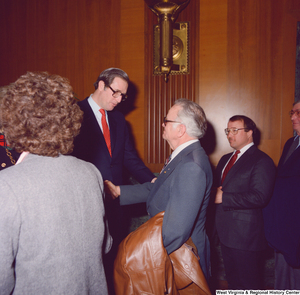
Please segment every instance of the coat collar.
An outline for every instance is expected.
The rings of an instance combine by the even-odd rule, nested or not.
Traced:
[[[285,146],[279,162],[278,167],[278,168],[285,167],[290,167],[291,164],[295,162],[295,159],[298,159],[300,156],[300,147],[299,145],[296,149],[284,163],[284,161],[290,147],[295,139],[295,137],[292,137],[287,141],[286,146]]]

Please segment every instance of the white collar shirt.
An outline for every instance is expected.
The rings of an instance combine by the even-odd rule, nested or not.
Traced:
[[[99,110],[101,109],[98,104],[94,101],[91,94],[88,99],[88,102],[95,116],[99,126],[100,127],[102,132],[103,132],[101,120],[102,119],[102,115]],[[109,123],[107,113],[107,111],[105,111],[106,117],[106,121],[109,128]]]

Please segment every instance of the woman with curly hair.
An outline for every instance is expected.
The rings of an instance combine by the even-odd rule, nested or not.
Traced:
[[[66,154],[72,153],[74,137],[79,133],[82,119],[82,112],[73,97],[72,88],[66,78],[46,73],[37,73],[27,72],[8,88],[1,102],[0,117],[7,143],[18,152],[22,153],[16,165],[0,171],[0,294],[108,294],[102,259],[102,252],[108,252],[111,246],[111,238],[107,230],[104,213],[103,198],[103,182],[101,174],[93,165]]]

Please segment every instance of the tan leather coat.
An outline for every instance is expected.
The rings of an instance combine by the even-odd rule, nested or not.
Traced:
[[[198,260],[199,256],[192,251],[190,246],[186,244],[182,245],[179,249],[168,255],[163,245],[162,236],[162,225],[164,212],[161,212],[142,225],[136,230],[127,236],[120,245],[114,265],[114,282],[116,295],[138,295],[147,294],[162,295],[166,294],[177,295],[198,295],[211,294]]]

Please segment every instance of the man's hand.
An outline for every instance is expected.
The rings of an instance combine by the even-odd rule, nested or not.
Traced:
[[[120,186],[115,186],[111,181],[107,180],[105,180],[104,183],[105,188],[105,192],[111,195],[113,200],[114,199],[115,199],[119,197],[120,195]]]
[[[222,196],[223,192],[222,190],[222,186],[218,187],[216,192],[215,203],[218,204],[222,203]]]

